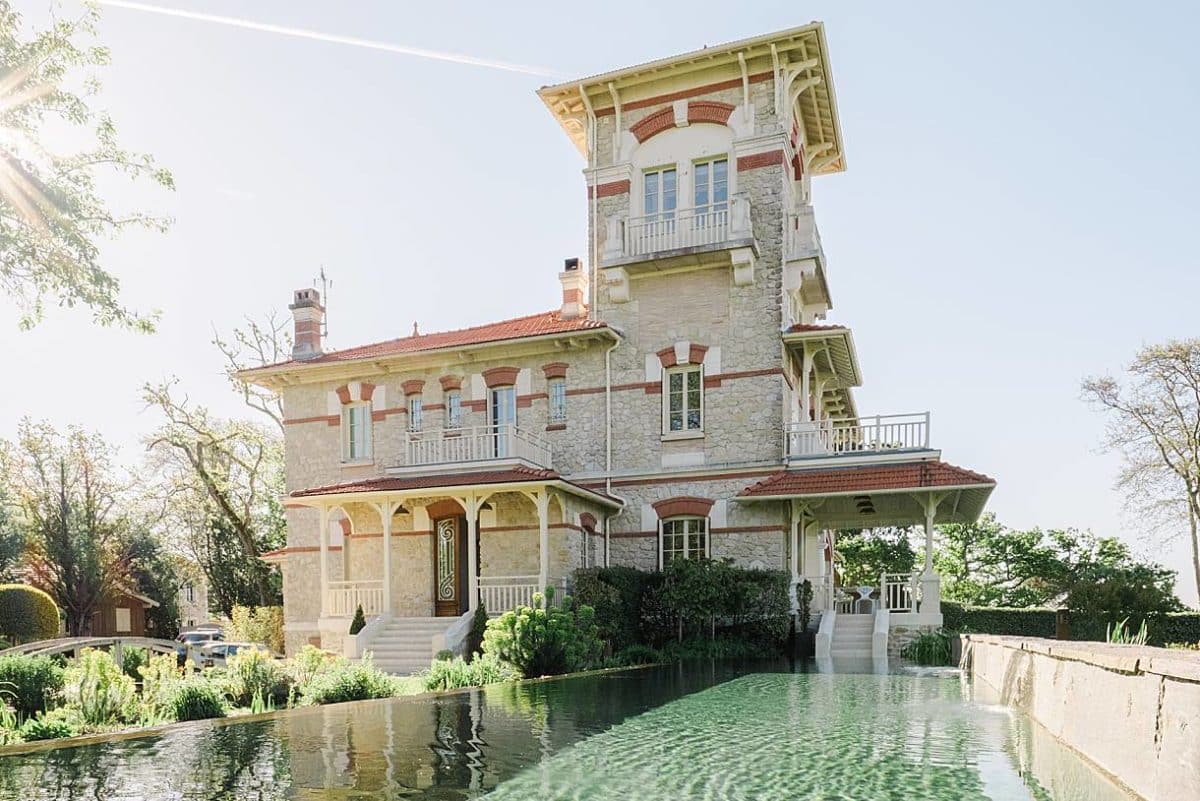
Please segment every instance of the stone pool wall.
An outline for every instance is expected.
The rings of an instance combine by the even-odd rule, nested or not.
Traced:
[[[934,625],[910,624],[898,624],[889,626],[887,651],[889,660],[895,660],[900,658],[900,654],[904,647],[923,634],[939,630],[942,626]]]
[[[1034,638],[969,635],[964,636],[963,663],[975,682],[985,684],[996,692],[1003,703],[1021,709],[1066,745],[1074,749],[1148,801],[1194,801],[1200,797],[1200,653],[1138,646],[1120,646],[1094,642],[1066,642]]]

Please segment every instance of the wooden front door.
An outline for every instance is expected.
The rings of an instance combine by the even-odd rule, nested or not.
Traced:
[[[436,616],[459,616],[467,610],[467,567],[466,520],[462,517],[449,517],[434,521],[434,595]]]

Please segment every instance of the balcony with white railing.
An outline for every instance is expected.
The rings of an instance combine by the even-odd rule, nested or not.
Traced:
[[[790,423],[785,427],[785,442],[786,456],[789,461],[856,455],[882,454],[930,449],[929,430],[929,412],[918,414],[892,415]]]
[[[393,468],[445,465],[464,465],[509,460],[523,461],[536,466],[549,469],[553,466],[550,444],[545,439],[514,425],[455,427],[408,432],[405,444],[404,463]]]
[[[735,195],[729,201],[691,208],[681,208],[649,215],[635,216],[620,214],[609,217],[606,224],[606,239],[601,263],[608,266],[705,251],[747,246],[753,242],[749,199],[741,195]]]
[[[324,615],[332,617],[353,617],[359,605],[363,608],[364,615],[368,618],[382,613],[384,605],[383,580],[357,580],[355,581],[329,581],[327,586]]]

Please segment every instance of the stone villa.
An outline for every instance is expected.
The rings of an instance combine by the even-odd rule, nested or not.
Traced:
[[[311,288],[294,293],[295,349],[291,361],[244,372],[243,379],[281,392],[286,410],[288,546],[267,556],[283,569],[287,650],[310,642],[353,656],[370,649],[381,665],[398,672],[423,668],[440,647],[458,648],[477,603],[493,614],[526,601],[541,586],[569,586],[576,568],[619,563],[652,570],[673,559],[722,558],[811,580],[821,618],[818,653],[881,653],[898,632],[940,624],[939,585],[928,551],[921,574],[880,576],[879,585],[854,592],[834,586],[835,530],[891,525],[925,525],[927,549],[934,523],[975,520],[995,485],[991,478],[944,462],[930,439],[929,413],[861,415],[853,394],[862,379],[850,327],[823,323],[832,305],[828,267],[812,209],[813,180],[844,170],[846,161],[823,26],[811,24],[544,88],[538,94],[585,160],[589,236],[585,258],[565,260],[560,308],[486,325],[394,339],[334,352],[323,351],[321,297]],[[347,625],[360,604],[371,620],[366,630],[351,638]]]

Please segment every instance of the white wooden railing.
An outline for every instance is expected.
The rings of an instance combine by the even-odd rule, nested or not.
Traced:
[[[893,415],[791,423],[785,427],[785,438],[788,458],[806,458],[859,453],[874,453],[901,450],[928,449],[930,445],[929,432],[929,412],[919,414]]]
[[[334,617],[353,617],[358,606],[362,606],[365,616],[369,617],[381,614],[383,610],[383,582],[379,580],[358,580],[356,581],[332,581],[328,583],[326,603],[326,615]]]
[[[491,617],[524,605],[531,605],[534,593],[544,590],[539,584],[539,578],[536,574],[526,576],[488,576],[479,578],[480,601]],[[548,583],[555,588],[556,598],[560,599],[566,591],[565,579],[553,579]]]
[[[917,612],[917,603],[915,579],[915,574],[907,573],[883,573],[880,582],[883,607],[894,612]]]
[[[605,247],[603,257],[605,261],[630,257],[645,256],[678,249],[721,244],[728,241],[750,239],[752,235],[749,199],[739,193],[725,202],[634,217],[616,215],[608,219]]]
[[[406,465],[429,465],[460,462],[472,462],[502,459],[522,459],[545,468],[552,468],[551,448],[547,440],[514,425],[478,426],[449,429],[432,429],[409,433],[406,445]]]

